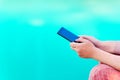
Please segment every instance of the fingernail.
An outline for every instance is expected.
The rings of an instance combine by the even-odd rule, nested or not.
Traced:
[[[78,39],[74,40],[76,41],[80,40]]]

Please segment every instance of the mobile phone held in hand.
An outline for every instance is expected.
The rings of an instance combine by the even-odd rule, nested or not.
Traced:
[[[59,31],[56,33],[70,42],[77,42],[75,40],[79,38],[80,37],[76,35],[63,27],[61,27]],[[79,41],[78,43],[80,43]]]

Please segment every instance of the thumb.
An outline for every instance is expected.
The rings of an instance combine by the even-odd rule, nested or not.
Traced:
[[[76,40],[83,43],[87,43],[90,42],[90,41],[81,37],[78,39]]]
[[[99,40],[91,36],[88,36],[84,35],[82,36],[81,37],[81,38],[86,39],[90,41],[94,44],[96,44],[100,41]]]

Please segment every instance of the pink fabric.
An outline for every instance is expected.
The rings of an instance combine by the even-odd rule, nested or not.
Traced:
[[[96,66],[92,69],[90,73],[89,80],[120,80],[120,71],[117,70],[113,68],[112,67],[105,64],[101,64],[100,62],[100,64]]]

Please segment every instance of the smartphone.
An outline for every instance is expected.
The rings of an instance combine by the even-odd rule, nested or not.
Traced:
[[[61,27],[59,31],[56,33],[70,42],[77,42],[75,40],[79,38],[80,37],[76,35],[63,27]],[[79,41],[78,43],[80,43]]]

